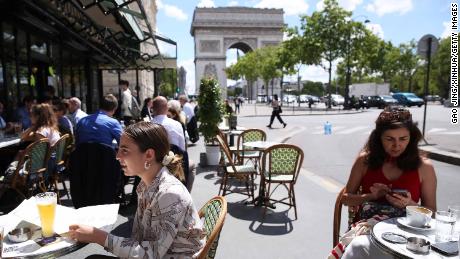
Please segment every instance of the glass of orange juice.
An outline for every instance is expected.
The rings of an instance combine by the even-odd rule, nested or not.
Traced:
[[[56,207],[57,199],[57,194],[52,192],[46,192],[35,195],[35,198],[40,218],[41,222],[42,234],[43,237],[52,237],[54,234],[54,224]]]

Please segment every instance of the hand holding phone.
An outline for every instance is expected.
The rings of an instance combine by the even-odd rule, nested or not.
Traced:
[[[391,194],[398,194],[402,196],[406,197],[408,196],[407,192],[408,194],[408,190],[406,189],[392,189],[391,192]]]

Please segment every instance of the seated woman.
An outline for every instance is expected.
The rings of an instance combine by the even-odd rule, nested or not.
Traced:
[[[204,245],[205,232],[190,195],[185,186],[170,173],[180,166],[180,161],[171,153],[167,134],[163,126],[149,122],[140,122],[127,127],[121,137],[120,146],[117,156],[126,176],[139,176],[142,180],[137,188],[138,202],[131,238],[118,237],[90,226],[76,225],[70,226],[70,237],[80,242],[97,243],[104,247],[108,251],[122,258],[191,258],[201,250]]]
[[[21,142],[33,142],[43,138],[47,138],[52,146],[59,140],[60,136],[58,129],[56,117],[54,113],[51,105],[47,104],[39,104],[32,106],[30,117],[32,125],[21,134]]]
[[[377,214],[386,214],[391,217],[405,216],[405,207],[411,205],[420,205],[436,212],[436,187],[437,183],[435,171],[430,160],[420,154],[417,143],[421,140],[422,135],[416,124],[412,120],[412,116],[407,109],[393,109],[381,112],[375,123],[376,127],[372,132],[363,150],[359,155],[353,165],[342,202],[349,206],[359,206],[358,219],[367,219]],[[380,257],[372,252],[379,249],[372,249],[368,235],[355,238],[345,251],[343,258],[359,258],[369,256]],[[405,189],[407,193],[395,193],[394,189]],[[361,187],[361,193],[357,193]]]

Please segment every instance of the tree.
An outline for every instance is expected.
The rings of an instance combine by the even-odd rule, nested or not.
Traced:
[[[432,63],[432,76],[429,77],[433,79],[433,86],[434,87],[430,88],[431,93],[436,92],[434,93],[439,93],[440,96],[447,99],[449,97],[450,85],[450,73],[451,69],[450,56],[451,38],[450,36],[441,40],[438,49],[433,58]]]
[[[254,51],[252,51],[247,53],[242,57],[236,63],[225,69],[227,77],[234,79],[242,78],[246,79],[248,87],[248,95],[252,97],[254,95],[249,92],[253,90],[252,89],[253,83],[257,80],[258,76],[258,64],[259,60],[258,60]]]
[[[265,92],[268,97],[269,82],[272,80],[275,78],[281,77],[281,72],[278,65],[279,64],[277,50],[278,52],[279,47],[275,46],[266,46],[255,50],[255,54],[257,57],[258,64],[257,68],[257,74],[261,77],[264,82],[265,86]],[[273,81],[272,81],[271,93],[273,96]]]
[[[341,57],[343,57],[346,49],[348,34],[348,30],[346,18],[351,16],[351,12],[345,10],[339,6],[337,0],[324,0],[324,9],[320,12],[316,11],[310,16],[303,16],[301,19],[302,38],[306,45],[312,45],[317,47],[322,59],[327,60],[327,70],[329,74],[327,92],[331,101],[331,91],[330,87],[332,79],[332,62]],[[328,108],[332,107],[330,101],[328,103]]]
[[[306,81],[303,85],[302,92],[304,94],[308,94],[318,96],[323,96],[324,92],[323,83],[321,82]]]

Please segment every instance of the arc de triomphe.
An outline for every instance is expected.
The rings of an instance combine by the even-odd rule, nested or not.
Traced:
[[[226,51],[230,48],[237,48],[246,53],[247,52],[268,45],[278,45],[283,39],[283,34],[282,30],[284,26],[283,9],[264,9],[244,7],[219,7],[217,8],[196,8],[194,12],[191,28],[191,34],[194,38],[195,62],[195,75],[196,91],[198,94],[199,88],[199,82],[203,76],[213,76],[217,78],[222,89],[222,95],[226,97],[227,79],[224,69],[226,68]],[[262,82],[258,81],[251,93],[253,93],[252,99],[255,98],[256,88],[260,94],[265,94],[265,90],[261,89]],[[274,92],[279,93],[280,89],[279,84],[279,80],[276,80]]]

